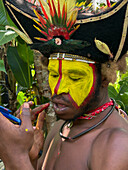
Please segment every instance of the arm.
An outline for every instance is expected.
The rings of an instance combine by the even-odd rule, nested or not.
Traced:
[[[118,128],[116,128],[112,130],[108,130],[104,132],[100,135],[98,136],[93,145],[90,160],[90,169],[93,170],[123,170],[128,169],[128,162],[127,158],[128,152],[128,134],[126,130]]]

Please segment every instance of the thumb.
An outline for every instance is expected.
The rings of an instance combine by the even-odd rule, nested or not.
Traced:
[[[30,107],[28,103],[24,103],[21,108],[20,110],[20,114],[21,122],[22,120],[21,126],[26,129],[26,128],[30,128],[31,130],[32,126],[31,119]]]

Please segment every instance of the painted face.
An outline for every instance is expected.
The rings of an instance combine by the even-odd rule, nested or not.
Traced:
[[[58,95],[64,93],[69,94],[69,95],[78,107],[79,107],[90,94],[93,90],[95,76],[94,75],[93,66],[83,62],[75,61],[60,60],[56,60],[50,59],[49,62],[48,71],[49,69],[49,84],[51,89],[52,95],[56,94]]]

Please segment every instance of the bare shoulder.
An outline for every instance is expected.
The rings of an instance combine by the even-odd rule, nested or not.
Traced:
[[[128,170],[128,162],[127,158],[128,154],[128,131],[122,128],[115,128],[109,129],[109,128],[105,130],[104,130],[97,136],[93,142],[91,150],[90,159],[90,170]]]

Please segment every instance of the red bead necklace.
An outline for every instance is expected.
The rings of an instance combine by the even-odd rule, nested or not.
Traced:
[[[112,106],[114,104],[112,100],[104,104],[96,109],[92,111],[87,114],[82,114],[84,115],[77,118],[78,119],[86,119],[90,120],[95,117],[96,117],[96,115],[102,112],[110,106]]]

